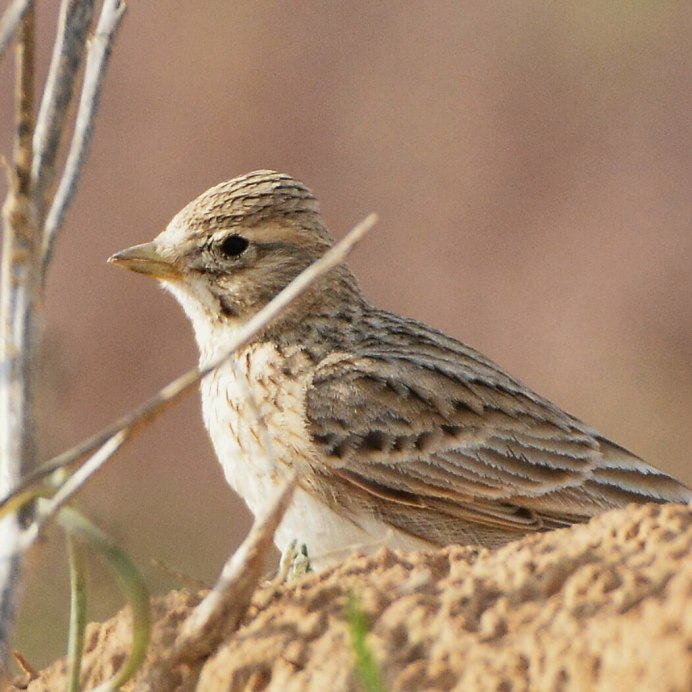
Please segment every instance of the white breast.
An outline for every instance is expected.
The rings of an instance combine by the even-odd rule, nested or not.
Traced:
[[[263,511],[268,497],[273,496],[281,478],[293,464],[293,460],[310,452],[306,447],[307,436],[303,423],[303,382],[287,379],[281,375],[282,360],[274,347],[268,343],[247,348],[241,357],[220,367],[201,383],[204,420],[228,482],[242,497],[255,515]]]

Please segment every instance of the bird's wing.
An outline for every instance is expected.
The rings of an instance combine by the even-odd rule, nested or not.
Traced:
[[[598,436],[585,425],[539,397],[473,350],[430,329],[427,348],[416,347],[415,353],[395,342],[357,354],[334,354],[319,364],[306,394],[306,413],[310,432],[319,452],[319,472],[344,485],[345,495],[377,512],[384,519],[415,535],[439,533],[437,543],[456,542],[496,544],[509,540],[513,534],[558,527],[585,520],[603,510],[633,502],[681,500],[692,497],[691,491],[620,447]]]

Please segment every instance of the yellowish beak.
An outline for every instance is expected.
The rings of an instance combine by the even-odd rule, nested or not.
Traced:
[[[111,256],[108,262],[127,269],[159,279],[174,279],[180,276],[179,270],[159,253],[155,243],[151,242],[130,247]]]

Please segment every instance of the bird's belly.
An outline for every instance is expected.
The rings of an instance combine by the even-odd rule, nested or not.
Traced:
[[[307,547],[311,565],[314,569],[318,570],[342,560],[354,552],[372,552],[384,546],[401,550],[430,549],[431,545],[413,537],[404,534],[371,517],[361,515],[351,519],[333,510],[302,488],[298,487],[284,518],[275,535],[275,545],[283,553],[290,542],[294,540]]]

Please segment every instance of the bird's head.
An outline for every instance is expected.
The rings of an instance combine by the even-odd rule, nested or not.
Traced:
[[[111,256],[110,262],[157,279],[177,298],[193,324],[200,348],[211,332],[240,324],[266,304],[332,245],[333,239],[321,219],[317,200],[306,186],[286,175],[266,170],[260,170],[214,186],[184,207],[153,241],[128,248]]]

